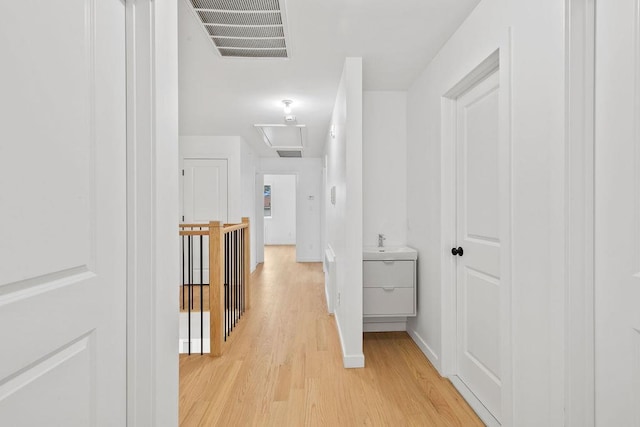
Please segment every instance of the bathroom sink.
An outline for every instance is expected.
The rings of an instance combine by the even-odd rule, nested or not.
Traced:
[[[405,246],[398,247],[365,247],[363,250],[363,260],[416,260],[418,254],[415,249]]]

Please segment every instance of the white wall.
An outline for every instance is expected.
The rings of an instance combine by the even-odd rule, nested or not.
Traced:
[[[322,262],[322,256],[320,228],[320,205],[320,201],[322,186],[322,161],[318,158],[260,158],[258,174],[295,174],[297,178],[296,207],[296,261],[301,262]],[[258,259],[261,260],[260,251],[264,249],[258,245]],[[259,234],[258,242],[263,241]],[[258,176],[258,181],[262,177]],[[262,233],[259,228],[258,233]]]
[[[180,136],[179,155],[181,169],[185,158],[198,158],[227,159],[228,205],[228,223],[240,223],[243,217],[250,217],[251,262],[251,269],[255,269],[257,257],[256,243],[258,230],[255,215],[255,183],[254,178],[258,159],[243,138],[238,136]],[[183,203],[182,186],[180,186],[180,217],[183,212]]]
[[[250,265],[251,271],[254,271],[257,265],[257,235],[256,208],[254,195],[256,190],[255,185],[255,178],[258,159],[253,151],[246,141],[243,140],[241,144],[241,204],[242,202],[241,213],[241,217],[248,217],[250,221]]]
[[[363,149],[363,246],[376,246],[378,242],[377,237],[380,232],[386,236],[384,244],[388,246],[405,245],[407,237],[407,206],[406,167],[407,163],[406,116],[406,92],[394,91],[365,91],[363,95]]]
[[[264,185],[271,185],[271,216],[264,219],[264,245],[296,245],[296,187],[297,175],[264,175]]]
[[[564,2],[545,0],[534,2],[517,2],[509,0],[483,0],[409,89],[407,102],[408,128],[407,164],[408,168],[408,242],[420,252],[418,316],[407,324],[437,368],[441,366],[441,262],[451,249],[441,242],[441,142],[441,97],[470,71],[498,48],[511,51],[511,64],[500,64],[511,69],[511,152],[512,170],[511,243],[513,260],[501,260],[511,262],[512,274],[512,366],[513,402],[507,401],[504,409],[507,425],[530,426],[557,426],[563,424],[563,287],[564,243],[563,239],[564,109]],[[513,418],[508,420],[512,408]]]
[[[335,128],[335,138],[328,136],[326,148],[327,160],[327,187],[325,196],[327,244],[331,246],[336,256],[337,295],[328,297],[335,301],[335,316],[341,341],[344,367],[364,367],[364,355],[362,349],[362,231],[363,206],[362,198],[362,58],[346,58],[344,67],[330,124]],[[330,202],[331,187],[335,187],[335,205]]]

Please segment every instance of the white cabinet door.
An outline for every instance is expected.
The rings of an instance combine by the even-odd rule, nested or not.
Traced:
[[[207,223],[211,221],[219,221],[226,223],[228,219],[227,206],[227,160],[219,159],[184,159],[183,206],[184,222],[191,223]]]
[[[595,195],[596,206],[595,217],[595,346],[596,426],[640,426],[640,109],[640,2],[636,0],[596,1],[596,52]]]
[[[500,303],[499,181],[499,164],[499,76],[497,71],[457,99],[457,242],[463,249],[463,256],[457,256],[457,360],[459,377],[499,421],[501,412],[500,347],[500,329],[499,325]]]
[[[0,1],[0,200],[0,407],[0,426],[126,426],[126,133],[125,4],[117,0],[69,0],[61,1]]]

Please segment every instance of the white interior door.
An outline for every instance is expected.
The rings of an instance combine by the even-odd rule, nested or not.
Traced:
[[[457,242],[463,252],[456,255],[457,261],[457,361],[459,377],[493,415],[499,421],[501,413],[500,343],[500,270],[499,207],[499,73],[495,72],[457,99],[456,125],[457,155]]]
[[[125,4],[117,0],[67,0],[63,1],[0,1],[0,223],[0,426],[126,426],[126,135]]]
[[[596,426],[640,426],[640,180],[640,2],[636,0],[596,1],[596,67],[595,142],[596,146],[595,183],[595,347]]]
[[[227,159],[184,159],[183,200],[183,221],[187,223],[207,223],[211,221],[220,221],[226,224],[228,219],[227,202]]]

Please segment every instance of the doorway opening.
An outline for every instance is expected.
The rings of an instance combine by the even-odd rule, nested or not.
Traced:
[[[297,224],[297,176],[294,174],[265,174],[263,182],[262,191],[261,215],[263,219],[263,238],[264,246],[296,246]]]

